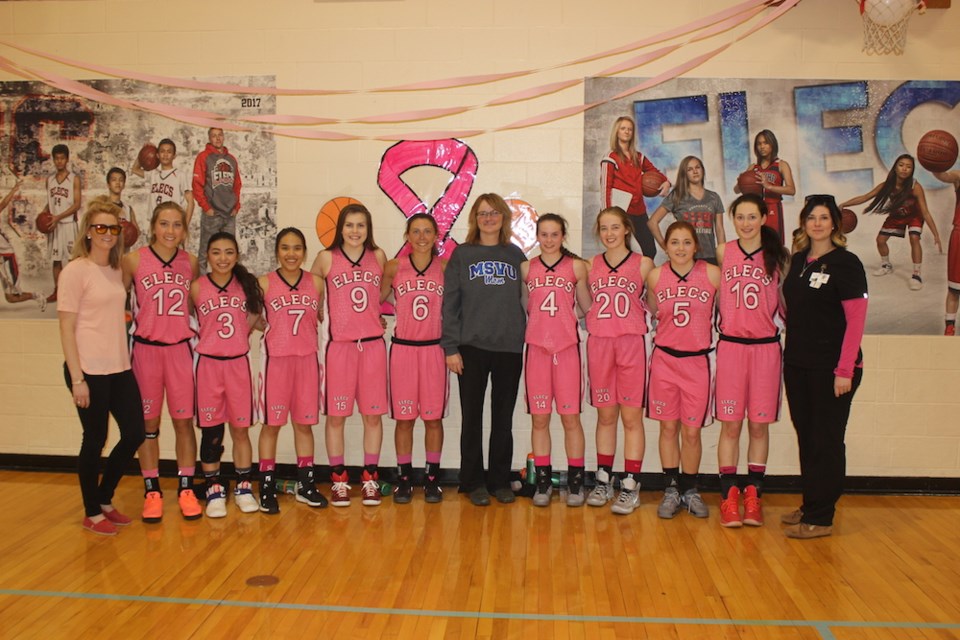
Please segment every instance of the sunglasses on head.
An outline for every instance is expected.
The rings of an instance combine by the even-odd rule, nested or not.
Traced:
[[[828,194],[812,194],[808,195],[803,199],[805,204],[812,202],[826,204],[831,203],[836,204],[835,196]]]
[[[109,232],[113,236],[118,236],[121,232],[122,229],[120,225],[93,224],[90,227],[93,231],[99,235],[103,235]]]

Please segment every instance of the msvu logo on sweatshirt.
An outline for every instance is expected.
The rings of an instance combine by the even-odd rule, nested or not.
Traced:
[[[517,275],[516,268],[512,265],[508,263],[500,261],[480,261],[469,266],[469,279],[472,280],[482,277],[485,285],[500,285],[504,284],[506,278],[513,280],[517,280]]]

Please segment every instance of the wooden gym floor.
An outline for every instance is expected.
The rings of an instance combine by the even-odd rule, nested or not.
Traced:
[[[863,640],[870,639],[960,639],[960,497],[846,496],[832,538],[797,542],[783,537],[778,517],[798,504],[795,495],[766,496],[766,527],[725,530],[718,525],[717,494],[706,495],[713,512],[707,522],[682,513],[669,522],[656,519],[657,492],[642,492],[642,507],[630,517],[613,516],[607,509],[567,508],[556,499],[549,509],[536,509],[524,498],[515,504],[476,508],[448,487],[442,505],[426,505],[418,492],[412,504],[399,506],[386,499],[382,506],[315,510],[282,496],[280,516],[240,513],[230,501],[228,518],[186,522],[180,517],[169,479],[164,522],[153,526],[136,522],[113,537],[100,537],[81,530],[82,509],[75,477],[63,474],[0,472],[0,483],[9,502],[0,517],[0,638],[109,638],[113,637],[194,638],[515,638],[532,639],[602,638]],[[123,480],[115,504],[132,516],[139,513],[141,489],[137,478]],[[275,581],[272,586],[249,586],[249,579]]]

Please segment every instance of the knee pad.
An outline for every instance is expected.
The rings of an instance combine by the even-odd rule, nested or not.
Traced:
[[[155,431],[153,432],[145,432],[145,440],[154,440],[158,439],[159,433],[159,431]]]
[[[200,458],[201,462],[210,464],[219,462],[225,449],[222,445],[225,430],[223,423],[215,426],[201,428]]]

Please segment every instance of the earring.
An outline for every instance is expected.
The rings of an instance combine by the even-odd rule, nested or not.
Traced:
[[[89,240],[92,240],[92,236],[88,235],[86,238]]]

